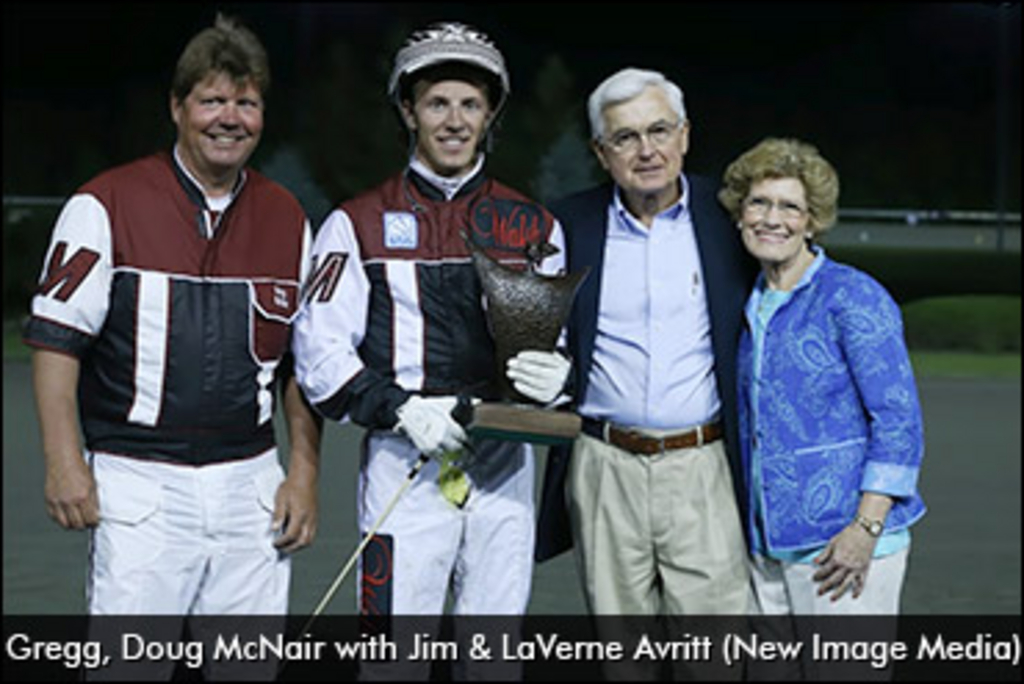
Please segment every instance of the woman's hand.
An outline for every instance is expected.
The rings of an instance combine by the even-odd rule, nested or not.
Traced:
[[[852,598],[857,599],[864,589],[877,539],[855,521],[846,527],[829,541],[822,553],[815,557],[813,562],[820,567],[813,576],[813,580],[820,583],[817,593],[820,596],[832,591],[831,600],[836,601],[852,586]]]

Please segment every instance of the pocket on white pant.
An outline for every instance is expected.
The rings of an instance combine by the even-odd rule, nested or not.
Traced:
[[[97,473],[96,481],[100,515],[100,520],[95,539],[97,560],[101,563],[109,563],[112,571],[123,572],[144,566],[154,561],[165,546],[165,539],[155,518],[163,505],[163,490],[159,484],[143,476],[134,473],[114,471],[102,471]]]
[[[160,507],[162,494],[160,485],[144,477],[129,473],[119,472],[105,472],[98,478],[97,487],[101,519],[129,525],[138,525],[153,515]]]

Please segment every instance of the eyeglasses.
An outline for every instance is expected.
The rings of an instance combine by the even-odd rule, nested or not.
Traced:
[[[609,137],[604,139],[605,143],[617,154],[631,154],[640,149],[642,140],[645,136],[652,146],[661,147],[665,145],[671,140],[673,135],[681,126],[680,122],[671,123],[664,121],[659,121],[647,128],[644,133],[633,129],[621,129],[615,132]]]
[[[744,201],[743,208],[746,215],[752,218],[761,219],[767,216],[773,207],[777,209],[780,216],[786,221],[796,221],[806,216],[809,210],[789,200],[782,200],[774,201],[768,198],[755,196]]]

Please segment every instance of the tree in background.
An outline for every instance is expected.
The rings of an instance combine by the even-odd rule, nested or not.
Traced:
[[[531,87],[513,93],[499,136],[505,142],[497,144],[492,162],[493,175],[507,180],[512,186],[526,188],[538,201],[547,202],[594,184],[596,176],[596,165],[587,145],[585,115],[585,100],[577,90],[574,76],[563,58],[556,53],[546,57]]]
[[[391,104],[386,99],[385,88],[390,66],[385,55],[396,48],[405,28],[396,28],[385,42],[396,47],[382,47],[379,52],[368,56],[345,41],[338,40],[325,47],[326,54],[318,62],[318,70],[306,75],[305,87],[297,95],[297,119],[294,140],[314,179],[333,205],[350,198],[380,182],[404,164],[407,148]]]

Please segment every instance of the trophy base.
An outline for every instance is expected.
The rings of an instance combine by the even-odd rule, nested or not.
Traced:
[[[474,406],[473,419],[467,429],[471,437],[549,445],[571,443],[581,431],[582,423],[580,416],[574,413],[550,410],[531,406],[493,402],[483,402]]]

